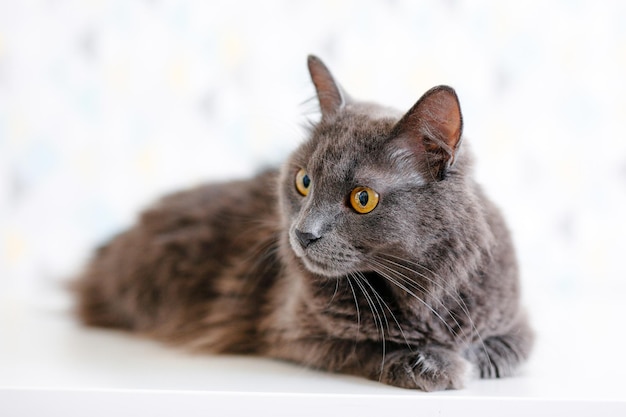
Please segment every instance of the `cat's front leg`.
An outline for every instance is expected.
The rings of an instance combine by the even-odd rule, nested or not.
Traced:
[[[404,388],[415,388],[425,391],[433,391],[462,388],[471,376],[471,364],[457,353],[447,348],[436,346],[425,346],[412,351],[407,349],[393,352],[386,356],[380,377],[380,381],[387,384]]]
[[[398,387],[431,391],[462,388],[471,375],[471,364],[458,353],[446,348],[432,345],[410,349],[405,345],[387,345],[384,351],[380,342],[366,341],[357,342],[338,339],[322,341],[318,339],[301,339],[272,345],[267,355],[300,363],[313,368],[359,376]]]

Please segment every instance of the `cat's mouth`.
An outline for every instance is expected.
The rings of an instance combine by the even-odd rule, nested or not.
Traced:
[[[290,245],[294,253],[302,262],[307,270],[315,274],[321,275],[333,278],[341,277],[354,272],[358,270],[357,266],[358,260],[355,255],[335,248],[331,248],[321,242],[305,248],[290,235]]]

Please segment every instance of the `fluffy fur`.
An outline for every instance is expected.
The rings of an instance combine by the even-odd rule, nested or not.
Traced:
[[[358,375],[392,385],[429,391],[462,387],[469,373],[485,378],[510,376],[530,352],[533,337],[520,306],[518,271],[513,246],[502,216],[472,178],[470,153],[466,143],[461,143],[462,117],[456,94],[449,86],[431,89],[405,114],[348,97],[319,59],[309,56],[309,68],[322,109],[322,120],[312,127],[309,138],[288,159],[280,170],[270,170],[248,180],[208,185],[167,196],[140,216],[138,223],[99,249],[75,285],[79,318],[88,325],[119,328],[199,351],[254,354],[296,362],[315,368]],[[381,196],[376,208],[367,214],[357,213],[348,202],[351,189],[367,185]],[[296,189],[296,173],[304,168],[310,182],[308,196]]]

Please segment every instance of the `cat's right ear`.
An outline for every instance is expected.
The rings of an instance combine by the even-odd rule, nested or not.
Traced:
[[[322,119],[327,119],[333,116],[346,105],[347,96],[338,83],[337,83],[329,70],[319,58],[313,55],[308,55],[308,67],[312,81],[315,86],[319,102],[322,115]]]

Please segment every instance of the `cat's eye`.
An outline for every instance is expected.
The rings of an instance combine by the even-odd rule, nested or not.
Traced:
[[[305,169],[300,169],[296,175],[296,188],[301,195],[306,196],[308,195],[310,186],[311,184],[311,180],[307,173]]]
[[[350,195],[350,203],[354,210],[359,213],[364,214],[368,213],[375,209],[378,204],[379,200],[379,196],[377,192],[368,187],[357,187],[353,189]]]

